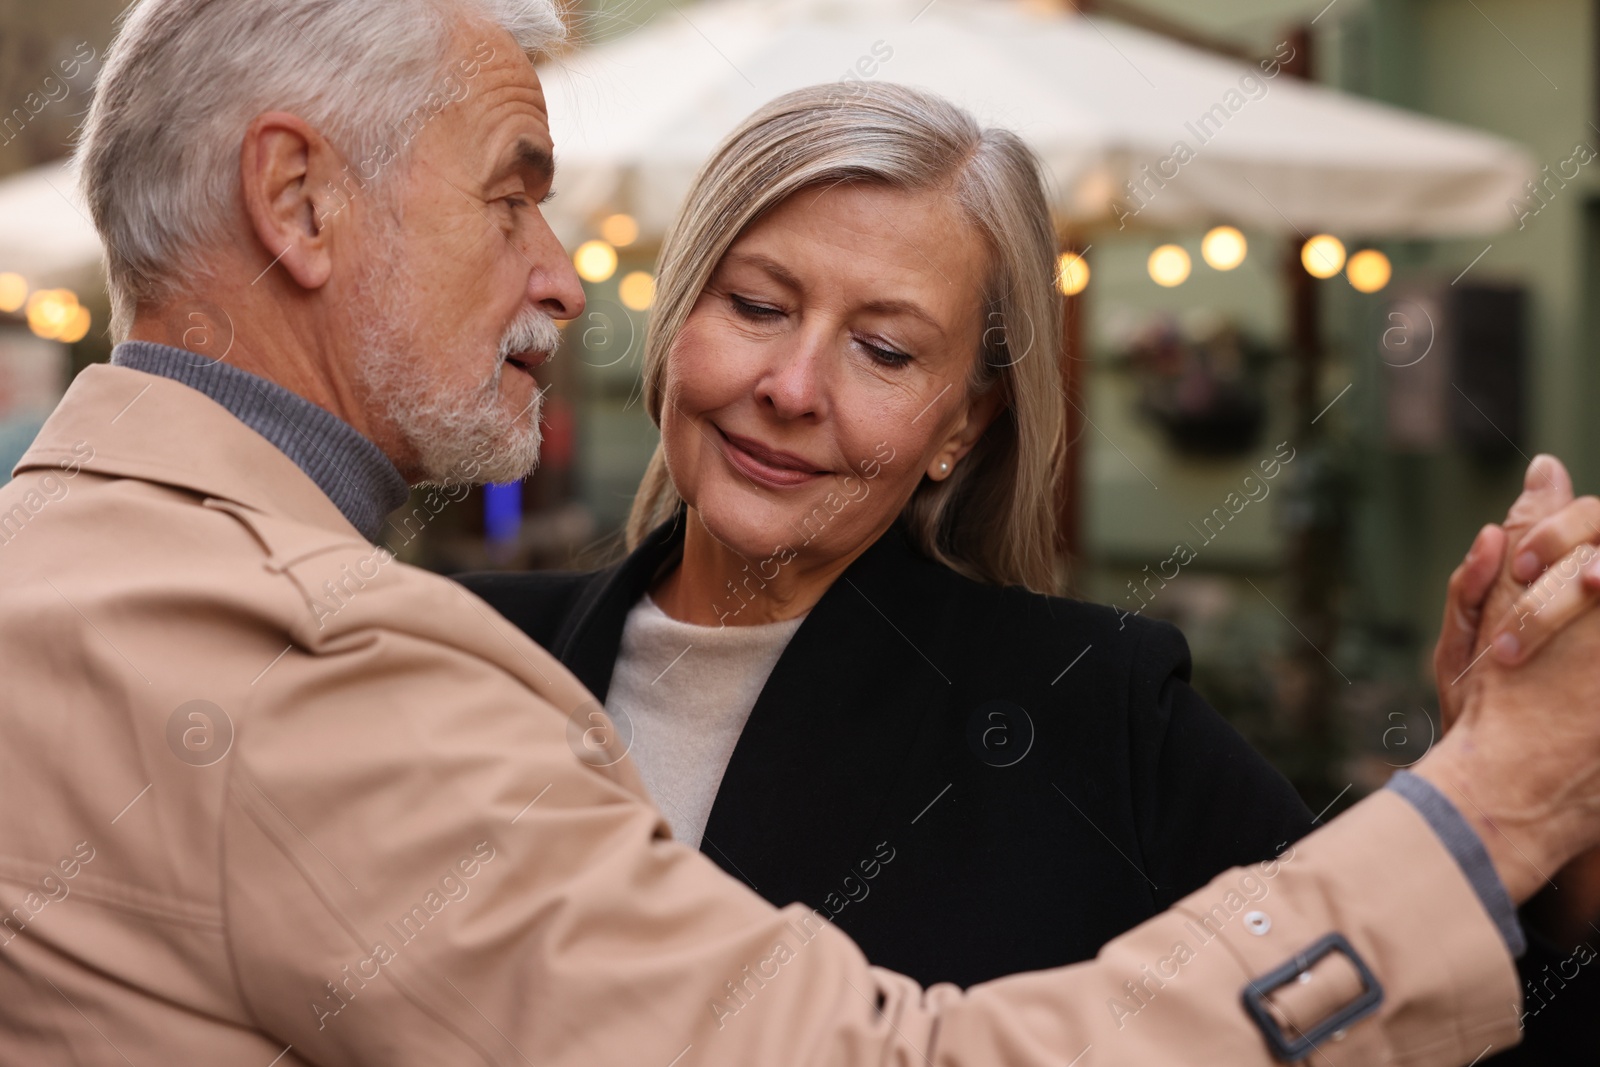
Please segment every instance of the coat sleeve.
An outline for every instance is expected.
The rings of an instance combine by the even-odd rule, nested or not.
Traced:
[[[1326,1063],[1463,1064],[1489,1043],[1514,1041],[1515,974],[1499,937],[1448,853],[1400,797],[1375,796],[1268,867],[1228,871],[1171,910],[1110,943],[1093,962],[976,985],[927,989],[870,964],[843,932],[799,905],[777,910],[663,833],[661,816],[638,794],[628,761],[605,767],[584,744],[585,694],[554,660],[455,586],[403,577],[365,590],[336,615],[294,631],[295,648],[268,676],[237,732],[221,828],[225,927],[239,988],[258,1025],[307,1063],[334,1065],[538,1064],[542,1067],[741,1065],[1100,1067],[1191,1062],[1251,1067],[1275,1062],[1239,999],[1246,984],[1336,930],[1380,977],[1383,997],[1375,1012],[1320,1048]],[[1285,1027],[1304,1027],[1352,994],[1337,957],[1272,999]],[[1235,904],[1245,899],[1271,922],[1251,926]]]
[[[1291,784],[1190,686],[1190,656],[1186,640],[1176,628],[1160,622],[1144,624],[1142,638],[1134,651],[1129,688],[1130,772],[1138,830],[1159,907],[1167,907],[1228,868],[1268,860],[1312,831],[1312,815]]]

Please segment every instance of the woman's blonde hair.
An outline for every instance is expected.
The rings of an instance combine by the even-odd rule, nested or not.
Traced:
[[[944,481],[923,480],[901,515],[920,550],[972,579],[1054,593],[1057,582],[1055,494],[1064,440],[1064,396],[1061,385],[1062,299],[1055,285],[1057,245],[1037,158],[1014,133],[980,126],[966,111],[929,92],[892,84],[844,83],[811,86],[784,95],[757,111],[726,139],[695,180],[681,213],[665,238],[643,369],[644,400],[651,419],[660,427],[667,359],[675,339],[724,253],[747,228],[798,191],[821,185],[860,182],[911,192],[941,190],[951,195],[989,248],[985,329],[978,343],[968,389],[974,397],[999,388],[1002,409],[969,454]],[[626,530],[630,549],[682,506],[659,445],[643,478]]]

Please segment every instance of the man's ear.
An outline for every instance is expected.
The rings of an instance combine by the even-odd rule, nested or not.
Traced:
[[[264,269],[283,268],[301,288],[316,289],[327,283],[333,270],[327,219],[340,157],[317,131],[294,114],[270,111],[257,117],[248,128],[241,153],[241,194],[246,213],[263,250]]]

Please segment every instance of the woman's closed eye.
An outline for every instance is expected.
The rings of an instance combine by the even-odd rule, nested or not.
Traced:
[[[729,293],[730,304],[735,312],[742,317],[754,322],[770,322],[784,315],[784,311],[780,308],[767,305],[735,294]]]
[[[885,346],[880,342],[858,337],[854,339],[867,353],[875,361],[887,367],[901,367],[912,361],[913,356]]]
[[[730,292],[728,298],[730,306],[738,316],[752,323],[772,324],[785,317],[789,313],[784,309]],[[889,346],[875,338],[855,336],[851,339],[876,363],[891,368],[903,366],[913,360],[912,356]]]

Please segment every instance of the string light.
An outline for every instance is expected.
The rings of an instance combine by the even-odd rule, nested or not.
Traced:
[[[38,290],[30,295],[26,303],[26,315],[30,328],[37,336],[49,340],[76,341],[88,332],[89,320],[88,312],[80,307],[77,296],[69,290]],[[83,333],[72,336],[80,325]]]
[[[642,312],[648,310],[654,302],[656,286],[655,278],[647,272],[635,271],[626,275],[619,284],[619,297],[624,306],[630,310]]]
[[[1346,276],[1352,286],[1360,292],[1370,294],[1382,290],[1389,282],[1392,276],[1392,266],[1387,256],[1375,249],[1366,249],[1356,253],[1350,258],[1346,268]]]
[[[1230,271],[1242,264],[1246,257],[1248,247],[1245,237],[1237,228],[1230,226],[1218,226],[1209,231],[1202,240],[1201,253],[1205,262],[1213,268],[1220,271]]]
[[[603,239],[616,247],[627,247],[635,242],[639,235],[639,225],[633,217],[626,214],[613,214],[601,223],[600,232]]]
[[[28,295],[29,287],[25,278],[19,274],[8,272],[0,274],[0,313],[14,313],[23,307]]]
[[[591,240],[581,245],[574,254],[574,264],[577,272],[583,280],[593,283],[600,283],[608,280],[615,274],[618,264],[618,258],[615,248],[605,241]]]
[[[1190,256],[1182,247],[1175,244],[1167,244],[1159,247],[1151,253],[1147,265],[1150,276],[1158,285],[1169,288],[1179,286],[1189,277],[1192,265]]]
[[[1057,283],[1059,289],[1064,295],[1073,296],[1080,294],[1086,289],[1090,279],[1090,268],[1084,256],[1079,253],[1069,251],[1059,256]]]
[[[1345,246],[1338,238],[1325,234],[1319,234],[1306,241],[1302,249],[1301,256],[1302,263],[1307,272],[1320,279],[1330,278],[1338,274],[1344,267],[1346,256]]]
[[[88,309],[80,306],[76,310],[72,319],[57,336],[57,340],[66,344],[74,344],[82,340],[87,334],[92,324],[92,316]]]

